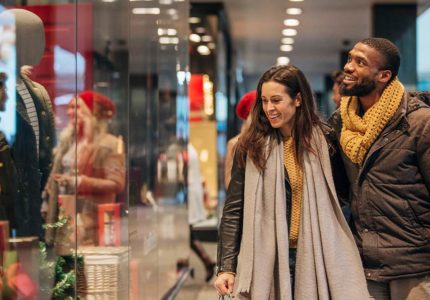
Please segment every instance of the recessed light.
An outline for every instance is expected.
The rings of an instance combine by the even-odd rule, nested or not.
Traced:
[[[289,0],[292,2],[303,2],[305,0]]]
[[[293,50],[293,46],[291,45],[281,45],[280,48],[281,51],[285,52],[289,52]]]
[[[135,14],[144,14],[155,15],[159,15],[160,13],[160,8],[156,7],[152,7],[154,8],[133,8],[132,13]]]
[[[283,37],[281,41],[282,43],[283,44],[292,44],[294,43],[294,39],[290,37],[284,37],[284,39]]]
[[[298,26],[300,24],[299,20],[295,19],[285,19],[284,21],[284,25],[287,26],[293,26],[291,27]]]
[[[287,14],[292,15],[298,15],[302,14],[303,10],[300,8],[288,8],[286,11]]]
[[[206,29],[203,27],[198,27],[195,29],[196,33],[202,34],[206,32]]]
[[[179,42],[179,38],[177,37],[160,37],[159,39],[159,43],[162,44],[178,44]]]
[[[297,31],[296,29],[288,28],[283,30],[282,29],[282,34],[285,36],[295,36],[297,35]]]
[[[209,55],[211,52],[209,48],[205,45],[201,45],[197,47],[197,50],[199,54],[204,55]]]
[[[189,19],[189,23],[191,24],[195,24],[200,23],[201,19],[197,17],[190,17]]]
[[[201,39],[202,39],[203,42],[211,42],[212,40],[212,36],[208,35],[203,35]]]
[[[291,60],[287,57],[283,56],[279,57],[277,59],[277,65],[287,65],[290,61]]]
[[[211,42],[207,44],[208,48],[212,50],[216,48],[216,47],[215,43]]]
[[[197,34],[194,33],[189,35],[189,40],[193,42],[198,43],[201,41],[201,37]]]

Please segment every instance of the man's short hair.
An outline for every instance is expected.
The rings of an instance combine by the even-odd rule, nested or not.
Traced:
[[[400,65],[400,52],[398,48],[390,41],[388,39],[371,37],[372,38],[367,38],[360,41],[360,43],[364,44],[373,48],[383,55],[382,56],[385,58],[385,64],[379,67],[380,69],[384,69],[392,71],[392,77],[390,81],[396,77],[398,73]]]

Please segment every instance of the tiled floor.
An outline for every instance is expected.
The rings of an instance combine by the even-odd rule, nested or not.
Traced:
[[[178,300],[214,300],[218,299],[217,295],[213,286],[213,282],[214,278],[208,283],[205,282],[205,270],[203,265],[196,255],[190,251],[190,264],[194,269],[194,278],[189,278],[186,282],[181,291],[175,299]],[[203,243],[203,245],[207,251],[213,258],[215,261],[216,257],[216,243]]]

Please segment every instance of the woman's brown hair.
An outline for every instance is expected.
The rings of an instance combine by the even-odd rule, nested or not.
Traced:
[[[266,150],[268,139],[281,143],[283,138],[279,129],[273,128],[270,123],[263,110],[261,95],[262,91],[262,85],[267,82],[275,82],[281,84],[285,87],[287,94],[294,100],[299,92],[301,96],[301,104],[296,111],[292,128],[292,136],[295,142],[295,152],[299,163],[302,164],[302,158],[304,151],[313,151],[318,149],[312,149],[311,144],[312,128],[316,125],[320,126],[320,119],[316,112],[316,109],[310,86],[303,73],[297,67],[290,65],[281,65],[283,66],[272,67],[263,74],[259,81],[257,88],[257,99],[251,111],[251,124],[247,130],[241,134],[236,151],[238,162],[240,167],[244,167],[247,155],[260,171],[264,171],[268,155],[273,147],[273,143],[269,144],[268,153]]]

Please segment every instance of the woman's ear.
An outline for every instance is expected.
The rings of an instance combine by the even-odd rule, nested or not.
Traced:
[[[302,103],[302,100],[301,93],[298,93],[296,96],[295,101],[295,105],[296,107],[300,107]]]

